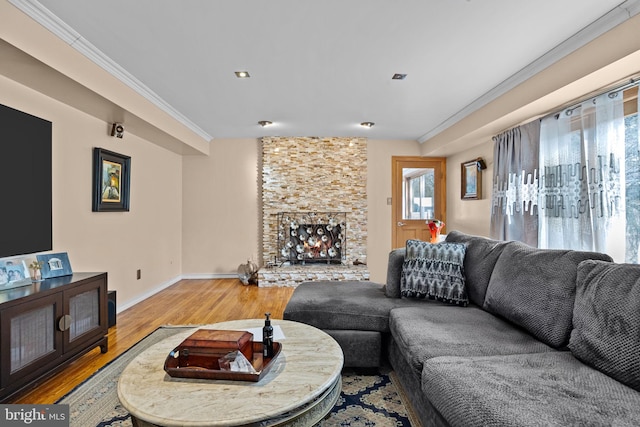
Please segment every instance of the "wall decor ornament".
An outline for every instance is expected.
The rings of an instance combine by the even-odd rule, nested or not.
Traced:
[[[93,179],[92,210],[95,212],[118,211],[129,211],[130,199],[130,180],[131,158],[127,156],[110,151],[95,147],[93,151]]]
[[[476,200],[482,198],[481,190],[482,188],[482,173],[479,168],[478,159],[475,159],[461,164],[461,198],[464,200]]]

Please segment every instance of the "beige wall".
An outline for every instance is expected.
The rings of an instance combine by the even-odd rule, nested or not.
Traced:
[[[475,235],[489,236],[489,229],[491,209],[493,162],[493,142],[489,140],[474,146],[465,152],[447,157],[447,222],[446,227],[447,231],[456,230]],[[482,172],[482,200],[461,200],[461,164],[479,157],[483,157],[487,165],[487,169]]]
[[[210,143],[210,156],[183,156],[183,272],[187,277],[200,275],[223,274],[235,273],[239,264],[244,263],[250,258],[258,262],[261,243],[261,225],[259,208],[261,175],[258,169],[260,146],[258,139],[215,139]]]
[[[181,275],[182,171],[181,157],[127,132],[122,140],[110,137],[108,124],[43,95],[0,75],[0,103],[53,122],[53,252],[68,252],[73,271],[108,271],[109,289],[117,290],[118,311],[145,297],[159,288],[174,282]],[[100,147],[132,156],[131,197],[131,212],[96,213],[91,211],[92,147]],[[142,269],[142,280],[136,280],[136,269]]]
[[[118,290],[119,310],[171,283],[182,275],[235,275],[236,267],[248,258],[258,259],[261,237],[259,142],[255,139],[216,139],[209,143],[186,129],[87,58],[6,2],[0,2],[0,38],[61,73],[52,72],[24,58],[6,61],[0,69],[13,69],[14,78],[50,94],[58,92],[58,97],[86,111],[97,110],[93,117],[0,75],[0,102],[54,122],[54,251],[67,251],[75,271],[108,271],[110,288]],[[372,281],[385,281],[387,256],[391,246],[391,206],[386,204],[391,195],[391,156],[447,156],[447,229],[488,236],[493,162],[491,136],[588,92],[626,77],[640,69],[640,40],[637,36],[638,15],[558,62],[421,145],[414,141],[369,140],[367,186],[368,232],[367,246],[368,264]],[[94,145],[132,155],[132,210],[127,213],[91,213],[91,149]],[[483,172],[483,200],[463,202],[460,198],[460,163],[482,156],[490,167]],[[119,115],[127,118],[126,123],[155,129],[146,133],[146,140],[127,132],[123,141],[108,137],[108,123]],[[183,157],[163,148],[159,135],[163,134],[180,148],[189,152],[210,152],[210,156]],[[64,76],[76,83],[65,86],[57,85]],[[142,269],[142,280],[135,280],[136,269]]]
[[[211,144],[211,153],[210,157],[188,156],[183,157],[183,199],[184,213],[183,236],[183,272],[186,276],[234,274],[239,264],[251,257],[258,261],[260,236],[259,187],[259,141],[254,139],[216,139]],[[386,266],[388,253],[391,248],[391,208],[386,202],[391,195],[391,157],[395,155],[419,156],[420,146],[416,141],[367,140],[368,168],[367,186],[368,206],[368,241],[367,246],[368,264],[372,280],[382,282],[386,279]]]
[[[420,143],[410,140],[377,140],[369,139],[368,144],[368,171],[367,188],[369,217],[368,218],[368,241],[367,245],[368,257],[368,264],[371,280],[383,284],[386,280],[386,272],[389,252],[392,248],[392,207],[386,203],[392,194],[392,165],[391,160],[392,156],[415,156],[420,154]]]
[[[214,275],[235,276],[236,267],[249,258],[258,259],[260,236],[259,188],[260,184],[259,161],[260,145],[257,139],[222,139],[211,142],[211,156],[180,156],[127,132],[123,141],[108,136],[109,124],[97,119],[4,77],[0,76],[0,103],[10,106],[53,122],[54,251],[68,252],[74,271],[108,271],[110,288],[118,291],[118,310],[123,309],[174,282],[181,276]],[[419,155],[420,145],[414,141],[368,140],[368,261],[372,280],[385,282],[387,254],[391,247],[391,208],[385,203],[391,195],[391,157],[395,155]],[[127,213],[95,213],[91,211],[91,153],[94,146],[130,155],[132,162],[131,211]],[[135,275],[137,269],[142,269],[142,279],[138,281]]]

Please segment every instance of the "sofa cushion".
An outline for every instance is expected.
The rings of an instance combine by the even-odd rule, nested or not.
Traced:
[[[390,298],[401,298],[401,292],[400,288],[402,269],[406,252],[406,248],[398,248],[400,249],[395,249],[390,252],[387,267],[387,279],[384,288],[385,295]]]
[[[566,250],[536,249],[520,242],[508,242],[495,265],[488,287],[483,307],[488,311],[501,316],[526,329],[543,342],[557,348],[567,345],[572,327],[573,308],[575,296],[577,269],[579,262],[588,259],[612,260],[609,256],[597,253]]]
[[[503,320],[475,306],[470,306],[464,309],[443,305],[434,304],[427,307],[409,307],[392,309],[390,313],[389,326],[395,341],[409,363],[420,373],[425,360],[435,357],[456,355],[461,356],[479,356],[552,351],[552,349],[534,338],[529,334]]]
[[[583,261],[578,268],[577,290],[573,316],[573,329],[568,347],[577,358],[640,392],[640,264],[619,264],[597,261]]]
[[[466,281],[466,287],[469,301],[479,306],[483,305],[488,284],[495,265],[507,242],[494,240],[482,237],[465,234],[455,230],[447,233],[445,241],[453,243],[462,243],[466,245],[466,251],[464,261],[464,266]]]
[[[467,426],[635,426],[640,418],[640,393],[633,390],[579,361],[568,352],[555,352],[546,353],[483,357],[440,357],[426,361],[422,373],[422,390],[433,405],[450,425]]]
[[[402,269],[401,284],[401,295],[406,297],[435,299],[443,302],[466,306],[468,302],[465,286],[464,264],[465,245],[457,243],[441,243],[437,244],[416,240],[407,240],[405,258]]]
[[[391,309],[398,306],[413,305],[424,305],[430,303],[423,300],[411,300],[396,298],[387,298],[384,293],[382,285],[374,282],[362,281],[316,281],[303,283],[297,286],[285,308],[283,318],[308,324],[324,330],[353,330],[389,332],[389,313]]]

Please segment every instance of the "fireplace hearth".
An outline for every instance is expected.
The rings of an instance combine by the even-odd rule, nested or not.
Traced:
[[[346,212],[279,212],[277,216],[278,240],[277,248],[279,260],[278,264],[300,265],[313,264],[346,264]]]

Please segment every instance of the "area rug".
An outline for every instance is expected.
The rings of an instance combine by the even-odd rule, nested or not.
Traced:
[[[357,427],[361,426],[374,427],[403,427],[418,426],[402,392],[392,371],[385,371],[365,374],[356,370],[345,370],[342,375],[343,386],[341,395],[329,416],[318,425],[324,427],[340,426],[345,427]],[[70,427],[127,427],[132,426],[131,418],[125,409],[121,406],[117,396],[117,382],[120,374],[133,358],[150,346],[191,326],[165,326],[159,328],[101,369],[62,398],[55,403],[70,405]]]

